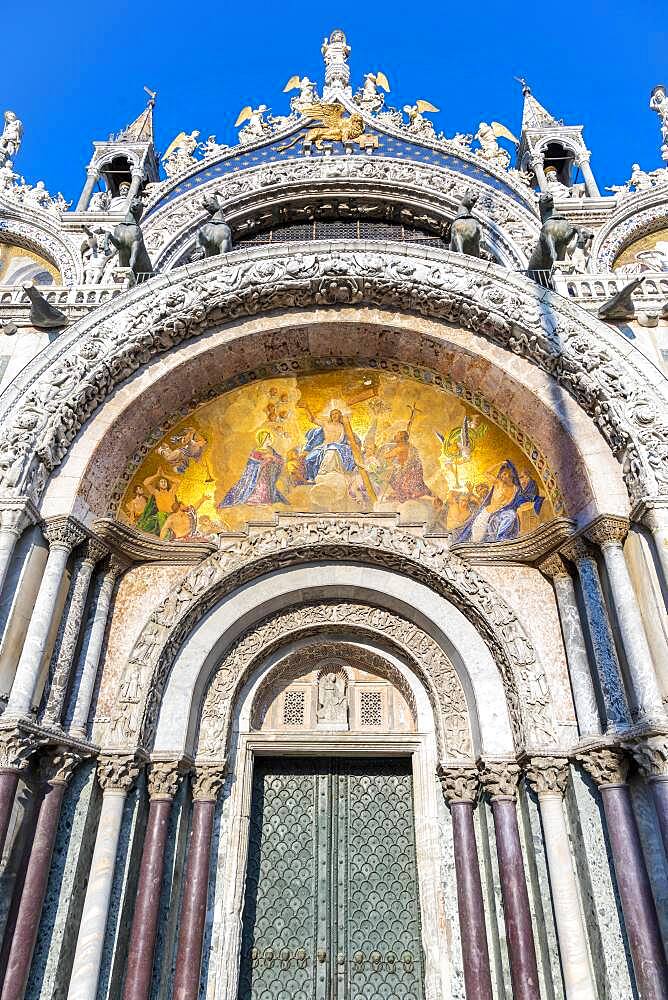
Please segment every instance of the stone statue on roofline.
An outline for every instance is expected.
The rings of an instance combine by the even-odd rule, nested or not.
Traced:
[[[0,136],[0,167],[8,160],[14,160],[20,148],[23,134],[23,125],[14,112],[7,109],[4,113],[4,125],[2,133]]]
[[[662,139],[661,155],[664,160],[668,161],[668,96],[665,85],[661,84],[654,87],[651,93],[650,98],[649,106],[659,116]]]

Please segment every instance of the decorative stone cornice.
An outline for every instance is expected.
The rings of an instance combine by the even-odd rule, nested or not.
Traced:
[[[44,753],[40,761],[40,776],[44,783],[52,785],[61,784],[67,785],[77,767],[83,759],[83,755],[79,752],[61,747],[56,747]]]
[[[148,768],[148,781],[149,799],[154,800],[172,800],[177,792],[181,781],[188,770],[183,761],[179,760],[151,761]]]
[[[585,530],[586,537],[602,548],[608,545],[620,545],[627,536],[629,528],[629,523],[628,519],[616,516],[609,515],[605,515],[598,518],[588,526]]]
[[[480,767],[480,781],[491,800],[516,799],[517,787],[522,771],[519,764],[513,761],[501,760],[485,760]]]
[[[224,761],[215,763],[196,763],[192,774],[192,797],[194,801],[216,801],[219,793],[224,784],[226,772],[226,764]]]
[[[30,757],[40,746],[19,728],[16,727],[0,731],[0,772],[10,771],[15,772],[20,772],[28,766]]]
[[[596,748],[576,754],[576,759],[590,775],[599,788],[612,787],[624,784],[627,778],[630,760],[621,748]]]
[[[61,549],[71,551],[88,537],[85,531],[76,519],[66,517],[56,517],[43,522],[42,531],[49,543],[49,550]]]
[[[659,735],[627,743],[625,745],[632,755],[642,775],[648,780],[668,780],[668,735]]]
[[[563,796],[569,780],[569,762],[567,758],[537,757],[532,757],[524,767],[525,774],[531,786],[539,797],[553,795]]]
[[[447,803],[462,802],[476,803],[480,786],[480,773],[474,765],[442,765],[437,769],[444,797]]]
[[[112,755],[104,754],[97,761],[97,779],[104,793],[128,794],[140,771],[141,763],[133,756]]]
[[[16,379],[0,399],[0,477],[5,496],[17,493],[38,499],[50,472],[59,465],[82,424],[118,384],[155,356],[223,322],[278,309],[349,304],[404,310],[465,327],[536,364],[552,376],[589,413],[621,465],[632,498],[668,493],[668,457],[664,452],[668,395],[663,378],[638,351],[630,355],[618,334],[565,299],[516,274],[480,260],[422,246],[398,247],[396,243],[360,243],[344,247],[255,247],[227,254],[224,259],[206,260],[152,280],[120,296],[61,335],[58,351],[41,352]]]

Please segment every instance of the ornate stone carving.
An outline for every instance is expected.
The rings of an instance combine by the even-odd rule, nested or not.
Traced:
[[[259,623],[238,639],[228,651],[211,681],[203,705],[199,738],[200,751],[211,756],[227,745],[234,695],[257,662],[286,640],[317,633],[330,626],[338,632],[351,630],[356,637],[371,636],[397,646],[402,655],[415,665],[428,691],[437,721],[437,737],[441,754],[453,757],[467,757],[472,751],[467,705],[459,679],[452,665],[441,648],[431,637],[411,623],[390,612],[359,604],[334,602],[303,606],[277,614]]]
[[[82,761],[83,755],[79,752],[59,747],[46,752],[40,761],[40,777],[46,784],[68,784],[76,768]]]
[[[596,748],[588,751],[576,754],[576,760],[580,762],[584,768],[591,776],[599,788],[609,786],[625,784],[630,764],[628,756],[620,748]]]
[[[577,536],[566,543],[561,547],[560,552],[572,563],[577,564],[580,559],[595,559],[595,555],[591,547],[583,536]]]
[[[476,767],[463,765],[451,765],[447,766],[441,765],[438,771],[444,797],[447,802],[470,802],[474,803],[477,799],[480,786],[480,774]]]
[[[540,562],[538,568],[547,578],[552,579],[556,577],[569,575],[568,569],[559,553],[556,552],[551,554]]]
[[[551,795],[564,795],[569,779],[569,763],[567,758],[532,757],[524,769],[526,776],[531,786],[538,796]]]
[[[521,768],[516,762],[500,760],[498,761],[484,761],[481,768],[480,777],[481,784],[492,800],[499,799],[516,799],[517,785],[521,775]]]
[[[18,498],[14,499],[0,499],[0,531],[14,534],[18,539],[28,526],[34,523],[40,518],[31,501],[26,498]]]
[[[61,461],[80,426],[112,389],[156,353],[164,351],[218,323],[272,309],[357,302],[403,309],[458,323],[531,360],[556,378],[592,417],[620,462],[633,497],[668,492],[668,439],[665,390],[641,355],[629,357],[606,327],[560,297],[474,258],[420,248],[420,253],[388,244],[378,244],[378,249],[305,251],[257,248],[221,269],[214,259],[195,265],[176,283],[173,276],[155,279],[147,292],[141,287],[119,315],[95,314],[73,327],[65,350],[52,360],[39,356],[30,366],[31,387],[26,389],[27,374],[4,392],[0,412],[0,480],[6,495],[19,492],[35,498],[41,494],[48,475]]]
[[[14,771],[19,772],[25,769],[28,765],[30,755],[39,747],[39,742],[27,736],[18,728],[0,731],[0,771]]]
[[[42,529],[43,533],[48,541],[50,549],[60,548],[70,551],[86,539],[86,533],[76,520],[66,517],[57,517],[44,522]]]
[[[148,787],[150,799],[173,799],[177,792],[185,771],[183,764],[179,759],[169,761],[151,761],[148,770]]]
[[[629,524],[628,519],[614,516],[605,516],[598,519],[586,528],[586,536],[593,542],[602,547],[608,544],[621,544],[627,536],[629,528]]]
[[[192,800],[211,801],[216,801],[219,793],[224,784],[226,771],[225,762],[211,764],[196,763],[193,773],[192,782]]]
[[[97,779],[104,792],[115,792],[127,794],[130,790],[139,773],[141,765],[137,759],[132,756],[103,755],[98,759],[97,768]]]
[[[626,748],[630,751],[642,775],[649,780],[668,780],[668,736],[662,735],[647,738],[625,744]]]

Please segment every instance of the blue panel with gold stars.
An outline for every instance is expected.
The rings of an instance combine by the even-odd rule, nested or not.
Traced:
[[[525,200],[511,187],[487,171],[483,165],[473,164],[447,153],[403,139],[393,137],[382,132],[368,129],[364,135],[376,135],[379,145],[368,155],[390,157],[410,161],[415,161],[449,169],[487,184],[523,205]],[[261,147],[237,152],[211,164],[202,163],[202,168],[179,183],[165,195],[149,214],[153,213],[166,204],[189,191],[216,178],[238,173],[264,163],[285,161],[288,157],[285,150],[286,136],[282,135],[280,139]],[[344,146],[341,142],[328,143],[332,150],[326,153],[311,145],[309,156],[320,157],[327,155],[346,155]]]

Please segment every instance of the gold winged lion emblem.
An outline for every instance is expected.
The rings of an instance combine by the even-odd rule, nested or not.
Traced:
[[[316,102],[300,107],[300,114],[306,119],[310,119],[320,123],[295,136],[289,143],[277,148],[280,153],[293,148],[301,139],[304,146],[314,144],[318,150],[322,150],[324,141],[337,142],[354,142],[363,147],[378,145],[377,137],[370,135],[364,135],[365,123],[361,115],[355,114],[346,114],[344,107],[337,102],[333,103]]]

